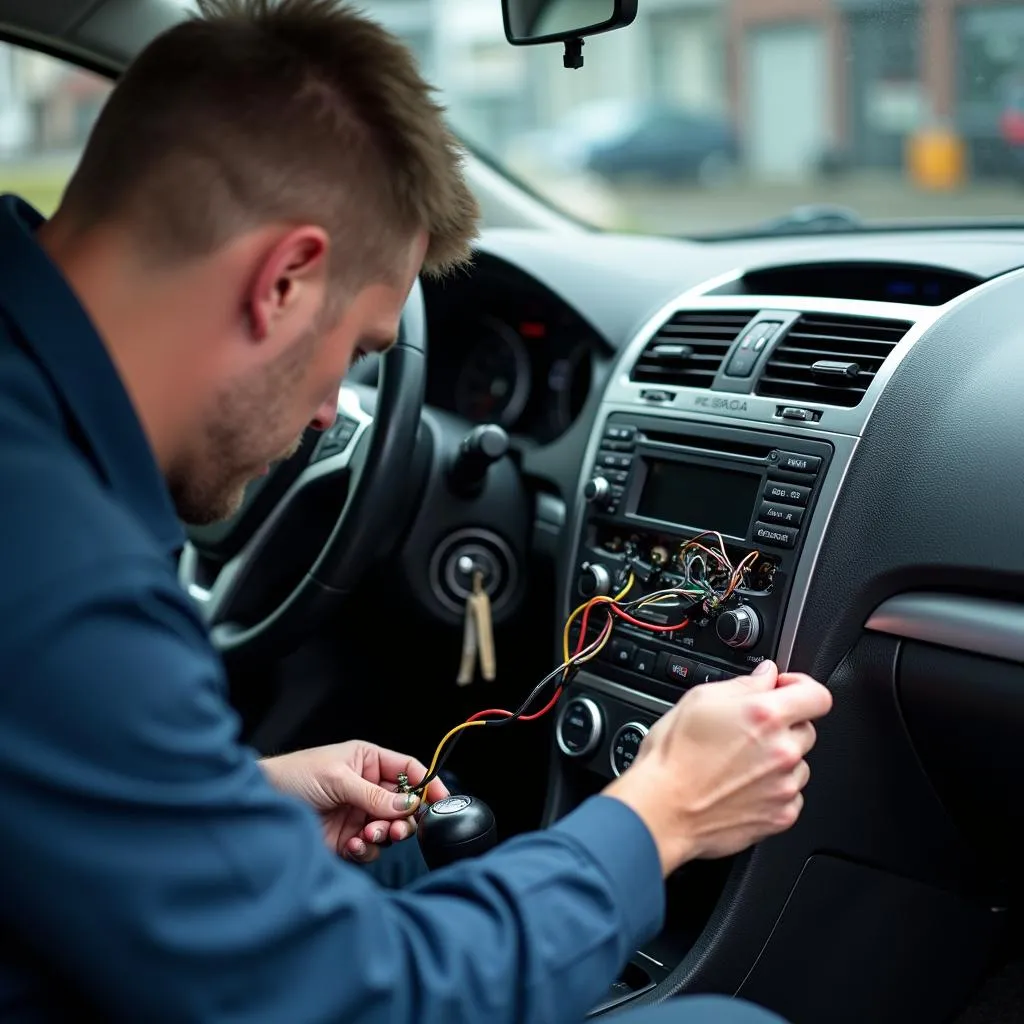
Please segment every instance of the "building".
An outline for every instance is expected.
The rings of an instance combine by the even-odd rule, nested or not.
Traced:
[[[862,168],[895,169],[902,164],[906,138],[917,130],[933,126],[952,128],[962,137],[975,175],[1007,171],[1006,151],[999,136],[999,122],[1006,105],[1008,84],[1024,72],[1024,2],[1009,0],[729,0],[728,65],[730,101],[745,140],[748,166],[762,177],[795,177],[838,161]]]

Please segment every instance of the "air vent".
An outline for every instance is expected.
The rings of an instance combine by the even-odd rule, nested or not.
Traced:
[[[754,314],[750,312],[709,311],[677,313],[663,326],[646,346],[633,368],[629,379],[636,382],[704,388],[710,388],[730,346]]]
[[[910,323],[897,320],[810,314],[800,316],[781,343],[773,351],[755,390],[759,396],[851,408],[857,405],[885,359],[910,328]]]

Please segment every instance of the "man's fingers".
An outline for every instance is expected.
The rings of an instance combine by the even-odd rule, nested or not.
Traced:
[[[727,682],[747,690],[760,691],[769,691],[775,688],[778,675],[777,667],[772,661],[766,660],[759,663],[753,671],[748,676],[740,676]],[[714,684],[718,686],[723,684]]]
[[[801,678],[789,681],[784,686],[775,688],[772,692],[759,699],[770,705],[775,713],[783,723],[794,725],[819,718],[827,714],[832,708],[832,695],[828,689],[808,676],[801,676]]]
[[[377,748],[378,758],[381,778],[388,781],[397,782],[399,774],[405,774],[412,786],[417,786],[427,774],[426,766],[416,759],[408,755],[384,748]]]
[[[816,730],[813,724],[807,720],[791,727],[791,732],[802,754],[805,755],[812,749],[816,741]]]
[[[446,798],[451,794],[445,785],[439,778],[435,778],[428,786],[425,794],[427,803],[433,803]]]
[[[414,818],[407,818],[397,821],[374,821],[365,826],[361,833],[364,840],[369,843],[380,846],[386,846],[393,842],[403,841],[413,836],[416,831],[416,823]]]
[[[361,864],[367,864],[376,860],[380,853],[379,847],[364,841],[360,836],[349,839],[345,845],[344,854],[346,858]]]
[[[346,802],[359,809],[375,820],[389,820],[408,817],[414,812],[420,801],[414,794],[397,792],[385,785],[379,785],[355,776],[350,782],[350,792],[345,793]]]

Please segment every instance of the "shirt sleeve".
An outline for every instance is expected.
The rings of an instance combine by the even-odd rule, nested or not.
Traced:
[[[0,648],[0,846],[6,870],[0,920],[17,941],[62,975],[108,1018],[127,1021],[403,1024],[407,1022],[536,1022],[580,1019],[612,982],[631,951],[661,928],[664,891],[655,846],[644,825],[624,804],[595,797],[548,831],[512,839],[484,857],[431,874],[409,891],[384,891],[363,871],[328,852],[314,812],[270,787],[252,752],[239,743],[237,719],[225,701],[222,671],[201,624],[169,574],[135,564],[64,584],[8,612]]]

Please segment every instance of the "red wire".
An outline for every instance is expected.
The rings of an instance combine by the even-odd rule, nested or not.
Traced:
[[[562,686],[559,685],[548,703],[541,710],[530,715],[521,717],[518,721],[525,722],[534,721],[544,716],[556,705],[562,693]],[[587,605],[582,615],[580,633],[574,657],[579,655],[585,647],[586,633],[590,613],[595,604],[607,602],[597,602]],[[505,709],[487,709],[474,714],[467,721],[472,722],[487,716],[496,716],[504,718],[511,718],[513,713]]]
[[[660,632],[673,632],[682,629],[688,625],[690,620],[687,618],[678,624],[666,626],[664,625],[657,625],[639,620],[631,616],[616,605],[610,605],[614,613],[634,625],[650,630]]]

